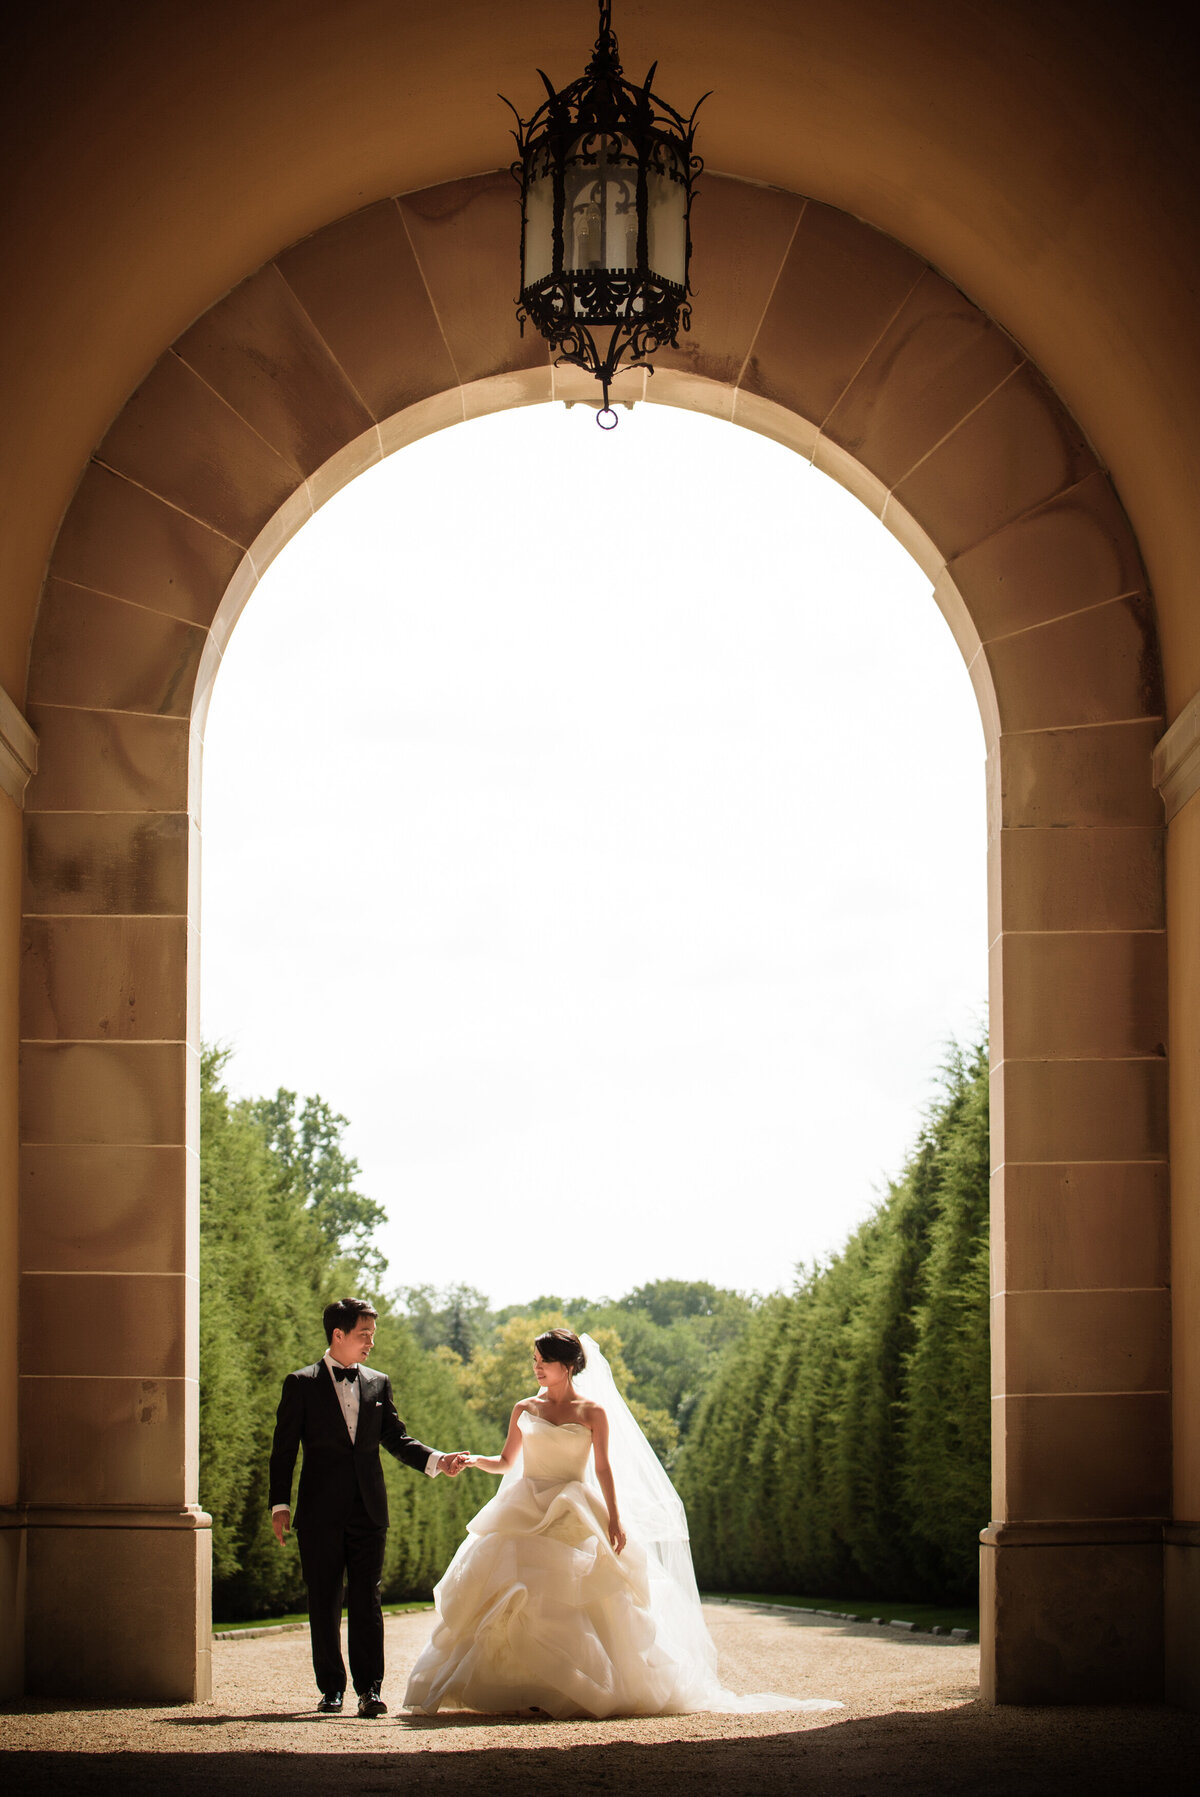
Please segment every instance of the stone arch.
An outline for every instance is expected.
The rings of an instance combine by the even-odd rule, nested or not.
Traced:
[[[207,1691],[207,1534],[196,1496],[199,761],[207,696],[235,617],[272,556],[315,508],[368,464],[428,431],[491,409],[590,393],[513,324],[514,195],[503,171],[371,205],[288,248],[200,317],[148,372],[85,468],[54,549],[33,641],[27,705],[41,751],[27,803],[22,1052],[23,1304],[70,1314],[47,1358],[21,1376],[31,1688],[179,1700]],[[984,1537],[985,1689],[1012,1702],[1153,1693],[1161,1687],[1161,1544],[1169,1481],[1165,1002],[1161,805],[1150,772],[1162,714],[1155,619],[1132,533],[1097,455],[1016,343],[920,257],[841,211],[776,190],[709,175],[697,235],[695,332],[660,364],[645,397],[704,410],[783,440],[847,485],[897,533],[931,577],[976,686],[989,747],[994,1204],[994,1521]],[[645,377],[627,377],[622,396],[643,396]]]

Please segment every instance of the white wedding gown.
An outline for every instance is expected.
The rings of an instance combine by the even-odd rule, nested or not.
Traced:
[[[769,1694],[741,1698],[719,1686],[714,1648],[703,1621],[686,1542],[645,1546],[632,1536],[619,1558],[609,1544],[605,1503],[587,1479],[593,1437],[584,1424],[556,1424],[529,1412],[522,1412],[523,1463],[468,1525],[468,1533],[435,1591],[435,1631],[409,1677],[405,1706],[428,1715],[443,1707],[497,1713],[538,1709],[556,1718],[655,1715],[701,1711],[820,1709],[842,1707],[823,1699],[796,1700]]]

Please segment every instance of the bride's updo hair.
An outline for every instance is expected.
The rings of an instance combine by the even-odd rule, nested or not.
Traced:
[[[535,1342],[536,1349],[543,1360],[564,1365],[572,1375],[582,1372],[586,1365],[586,1355],[578,1336],[570,1329],[558,1327],[539,1335]]]

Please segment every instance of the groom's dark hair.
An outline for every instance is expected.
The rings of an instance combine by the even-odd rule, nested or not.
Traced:
[[[378,1311],[366,1300],[350,1297],[346,1297],[330,1303],[323,1312],[323,1321],[327,1342],[331,1344],[335,1329],[348,1333],[352,1332],[361,1316],[378,1317]]]

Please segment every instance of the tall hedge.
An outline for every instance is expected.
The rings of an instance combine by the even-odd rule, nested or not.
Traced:
[[[909,1161],[877,1210],[828,1264],[806,1272],[793,1293],[760,1307],[746,1336],[729,1351],[701,1403],[675,1472],[690,1516],[697,1575],[708,1588],[940,1599],[968,1599],[976,1590],[978,1533],[988,1516],[988,1119],[986,1046],[951,1054],[940,1091]]]
[[[352,1190],[353,1165],[337,1152],[342,1122],[319,1101],[281,1092],[271,1101],[232,1101],[220,1078],[226,1055],[210,1048],[203,1056],[201,1113],[200,1400],[200,1500],[213,1516],[214,1617],[245,1619],[303,1608],[304,1594],[294,1537],[281,1552],[269,1523],[267,1465],[276,1407],[285,1374],[320,1357],[326,1347],[320,1315],[327,1301],[348,1291],[372,1297],[381,1312],[372,1364],[389,1373],[401,1415],[414,1434],[440,1448],[469,1444],[475,1424],[450,1370],[418,1344],[410,1328],[372,1286],[381,1264],[359,1224],[377,1208]],[[384,1456],[392,1520],[385,1571],[385,1594],[392,1598],[429,1595],[478,1503],[459,1481],[422,1479]],[[304,1148],[305,1120],[322,1124]]]

